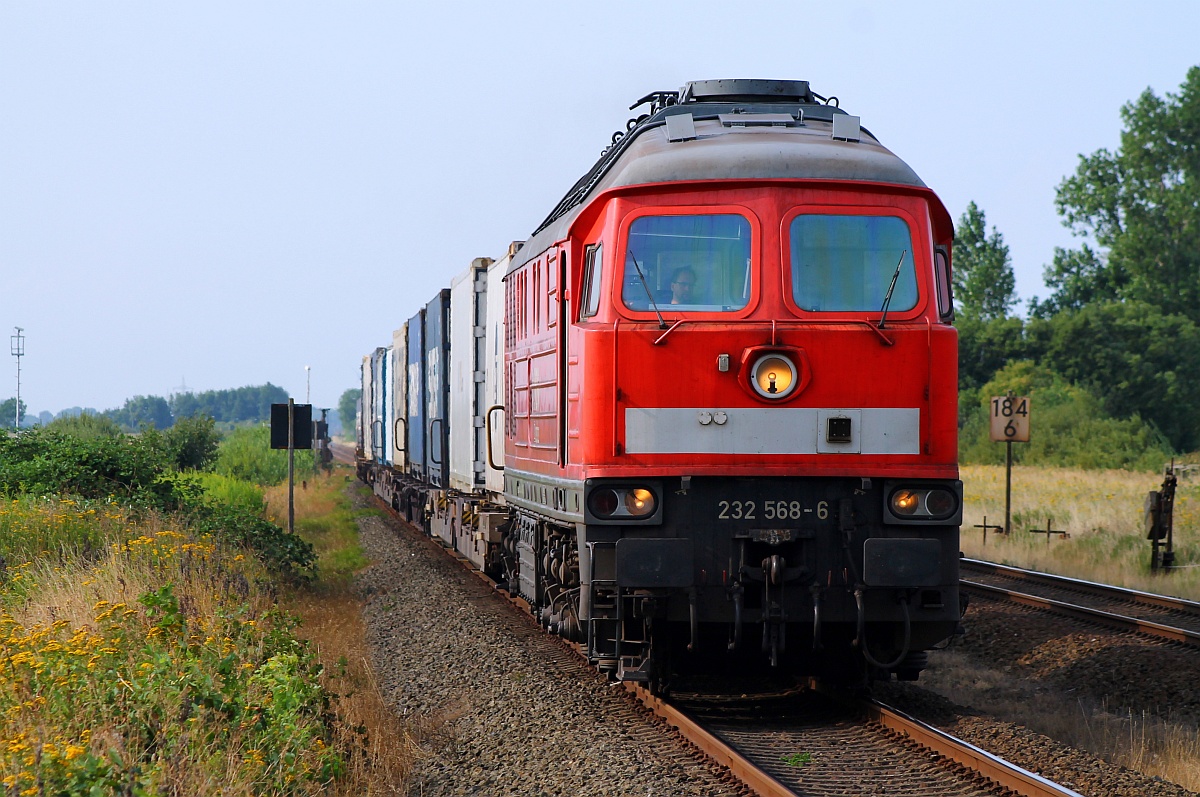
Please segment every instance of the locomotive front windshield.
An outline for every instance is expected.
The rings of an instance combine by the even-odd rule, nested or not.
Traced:
[[[909,227],[902,219],[892,216],[834,215],[799,215],[790,224],[791,271],[793,299],[801,310],[816,312],[880,312],[894,274],[899,270],[888,311],[901,312],[915,308],[918,298],[917,285]]]
[[[643,216],[632,221],[629,230],[622,286],[622,300],[627,308],[643,311],[652,309],[652,304],[662,308],[708,312],[728,312],[742,309],[748,304],[751,288],[751,228],[747,218],[734,214]]]

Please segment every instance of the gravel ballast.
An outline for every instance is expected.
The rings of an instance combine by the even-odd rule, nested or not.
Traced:
[[[498,601],[490,587],[391,519],[368,515],[359,519],[362,544],[373,564],[360,574],[359,583],[377,677],[388,701],[415,729],[424,754],[417,763],[409,786],[412,795],[629,795],[638,797],[741,794],[741,788],[639,706],[618,686],[614,687],[511,607]]]

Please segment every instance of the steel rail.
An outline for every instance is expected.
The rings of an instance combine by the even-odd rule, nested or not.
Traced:
[[[1050,781],[877,701],[864,701],[860,704],[867,718],[908,737],[918,744],[1023,797],[1083,797],[1077,793]],[[650,692],[644,685],[624,681],[623,686],[640,702],[712,761],[725,768],[732,776],[760,797],[796,797],[797,793],[770,775],[683,711]],[[375,496],[373,500],[388,510],[388,514],[421,538],[432,548],[439,550],[472,574],[494,588],[497,594],[529,621],[537,623],[529,604],[518,596],[497,588],[495,582],[463,556],[401,517]],[[582,658],[582,645],[549,635]]]
[[[952,760],[970,770],[978,773],[1000,786],[1011,790],[1024,797],[1083,797],[1079,793],[1022,768],[916,719],[896,709],[874,700],[867,700],[864,704],[869,717],[883,726],[907,736],[920,745]]]
[[[795,797],[796,793],[744,757],[731,746],[709,731],[685,713],[657,696],[651,694],[649,690],[639,684],[625,682],[626,689],[635,695],[641,703],[675,729],[689,742],[711,759],[727,769],[737,779],[761,797]]]
[[[1053,574],[1034,571],[982,560],[964,558],[959,561],[964,569],[1071,589],[1107,598],[1117,597],[1131,602],[1185,612],[1200,613],[1200,602],[1164,595],[1136,590]]]
[[[1079,793],[1023,768],[876,700],[869,699],[851,703],[873,722],[907,737],[920,746],[956,763],[999,786],[1023,797],[1083,797]],[[626,688],[637,696],[640,701],[711,758],[727,768],[734,776],[762,797],[795,797],[796,793],[762,770],[684,712],[652,694],[642,686],[627,683]]]
[[[1102,624],[1115,630],[1139,633],[1200,648],[1200,632],[1175,627],[1056,600],[981,583],[962,580],[960,585],[972,590],[1000,597],[1012,602]]]

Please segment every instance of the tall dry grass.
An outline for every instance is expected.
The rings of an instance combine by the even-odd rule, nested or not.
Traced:
[[[1004,524],[1005,507],[1005,468],[1001,466],[962,466],[965,506],[960,545],[965,555],[1063,575],[1200,600],[1200,485],[1189,475],[1179,479],[1174,512],[1174,541],[1179,569],[1153,574],[1149,567],[1151,546],[1143,531],[1143,507],[1147,491],[1161,488],[1162,473],[1015,466],[1012,479],[1012,533],[1004,536],[989,530],[986,539],[977,524]],[[976,663],[951,650],[937,655],[934,667],[921,677],[924,685],[955,701],[1022,724],[1072,746],[1087,750],[1113,762],[1200,792],[1200,740],[1193,722],[1181,721],[1167,713],[1117,711],[1110,706],[1046,692]],[[1033,533],[1030,529],[1045,529],[1049,522],[1051,529],[1066,531],[1069,537]]]
[[[962,466],[965,501],[961,548],[968,557],[996,561],[1026,568],[1200,600],[1200,483],[1187,476],[1179,480],[1174,511],[1174,541],[1178,568],[1167,573],[1151,573],[1149,566],[1151,546],[1142,529],[1143,507],[1147,492],[1161,487],[1162,474],[1112,470],[1092,470],[1014,466],[1012,480],[1012,533],[1006,536],[989,531],[985,540],[979,523],[1003,525],[1005,513],[1005,470],[1004,466]],[[1033,533],[1030,529],[1046,529],[1048,521],[1052,529],[1066,531],[1070,537]]]
[[[1002,719],[1020,724],[1069,746],[1088,751],[1115,764],[1175,783],[1187,789],[1200,792],[1200,738],[1193,723],[1146,711],[1138,712],[1116,710],[1106,704],[1055,693],[1042,687],[1015,680],[1007,674],[980,665],[954,650],[940,652],[931,660],[933,666],[921,676],[922,685],[961,705],[967,705]]]
[[[329,793],[355,797],[365,795],[406,794],[405,781],[419,750],[411,731],[385,703],[370,662],[361,602],[354,591],[352,575],[369,563],[358,544],[356,514],[351,508],[345,491],[354,483],[350,469],[340,465],[331,472],[297,481],[293,495],[297,533],[314,546],[318,556],[318,581],[287,595],[287,610],[302,619],[296,634],[311,642],[324,669],[321,682],[335,696],[337,747],[354,751],[345,774]],[[287,494],[286,483],[266,490],[267,509],[273,517],[287,519]]]

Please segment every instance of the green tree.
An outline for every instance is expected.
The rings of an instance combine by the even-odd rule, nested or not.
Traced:
[[[170,408],[176,419],[198,415],[209,416],[218,422],[229,423],[269,421],[271,403],[286,403],[288,399],[287,391],[268,383],[260,386],[248,386],[232,389],[176,394],[170,397]]]
[[[1057,306],[1072,307],[1087,302],[1122,299],[1145,302],[1167,313],[1178,313],[1200,322],[1200,76],[1200,67],[1191,67],[1179,92],[1159,97],[1149,88],[1119,111],[1125,127],[1116,153],[1103,149],[1082,157],[1075,173],[1057,187],[1056,207],[1065,222],[1077,235],[1093,239],[1102,249],[1099,255],[1085,248],[1055,256],[1055,263],[1047,269],[1047,284],[1055,289],[1051,299]]]
[[[1030,315],[1039,318],[1048,318],[1059,312],[1079,309],[1093,302],[1111,301],[1122,293],[1126,281],[1122,272],[1109,268],[1106,256],[1100,254],[1085,243],[1078,249],[1065,249],[1055,246],[1053,263],[1045,268],[1043,274],[1045,284],[1052,289],[1052,296],[1044,302],[1035,297],[1030,304]]]
[[[1006,317],[1016,301],[1015,280],[1008,248],[999,232],[993,226],[991,234],[987,235],[985,213],[972,201],[968,205],[956,228],[953,246],[953,288],[960,315],[977,318],[987,321]]]
[[[151,426],[160,430],[165,430],[173,424],[174,419],[167,401],[159,396],[139,396],[127,399],[122,409],[108,411],[104,414],[112,419],[128,431],[135,431],[144,425]]]
[[[362,392],[361,388],[353,388],[344,391],[338,402],[336,410],[342,426],[344,436],[351,437],[355,434],[354,428],[358,405]]]
[[[9,398],[0,403],[0,428],[14,428],[16,423],[16,398]],[[20,410],[22,426],[26,425],[27,419],[27,406],[23,399],[20,403]]]
[[[1155,425],[1178,451],[1189,451],[1200,447],[1200,418],[1195,410],[1200,389],[1200,327],[1185,315],[1169,315],[1144,302],[1125,301],[1088,305],[1077,311],[1062,312],[1050,319],[1029,324],[1028,345],[1029,354],[1075,384],[1086,386],[1103,401],[1105,411],[1117,418],[1140,417]]]

